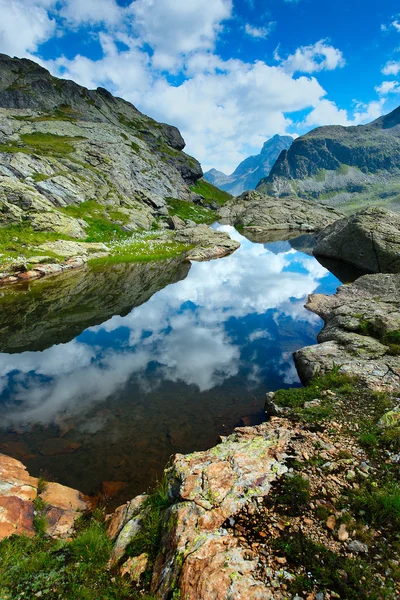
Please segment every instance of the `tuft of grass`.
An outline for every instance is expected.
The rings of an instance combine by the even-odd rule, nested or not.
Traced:
[[[350,497],[350,503],[353,509],[362,515],[362,519],[373,526],[388,527],[398,531],[400,527],[400,485],[396,482],[391,480],[381,484],[379,488],[374,486],[370,483],[367,483],[359,489],[354,491]]]
[[[149,563],[146,577],[150,578],[154,563],[158,553],[160,546],[162,530],[162,512],[169,507],[171,503],[167,493],[167,482],[164,474],[163,479],[157,483],[153,492],[149,494],[145,502],[143,509],[144,514],[140,529],[136,536],[130,543],[126,552],[128,556],[138,556],[145,552],[149,558]]]
[[[46,480],[42,477],[42,476],[38,478],[37,491],[38,495],[39,495],[46,491],[48,484]]]
[[[192,187],[191,185],[191,190],[195,193],[202,195],[206,199],[211,201],[215,201],[218,205],[222,206],[229,200],[234,196],[220,189],[208,182],[204,178],[200,178]]]
[[[290,514],[299,514],[306,506],[310,500],[310,484],[308,480],[296,472],[293,476],[288,476],[284,478],[281,486],[277,494],[274,498],[274,502],[285,507]]]
[[[359,437],[359,442],[361,446],[371,449],[377,447],[379,443],[377,438],[375,434],[371,432],[364,432],[366,433],[362,433]]]

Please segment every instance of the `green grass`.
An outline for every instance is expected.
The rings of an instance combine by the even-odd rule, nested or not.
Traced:
[[[43,536],[31,538],[13,536],[0,542],[0,599],[17,600],[40,598],[44,600],[133,600],[149,597],[136,592],[127,579],[122,579],[116,571],[108,570],[107,565],[111,551],[111,543],[106,534],[104,525],[94,519],[69,542],[55,541]]]
[[[291,514],[299,514],[304,510],[310,499],[310,485],[308,480],[296,472],[292,477],[287,476],[285,477],[279,491],[274,498],[274,503],[284,506],[287,511]]]
[[[0,228],[0,254],[4,254],[0,258],[0,263],[12,258],[17,258],[21,256],[28,258],[38,254],[38,250],[34,247],[47,242],[62,239],[68,240],[73,238],[56,233],[35,231],[29,224],[24,223],[17,225],[11,225]],[[57,259],[62,258],[54,253],[46,251],[46,256],[51,256]]]
[[[400,531],[400,484],[390,479],[389,481],[382,483],[378,486],[368,482],[358,489],[353,492],[350,497],[350,503],[354,511],[357,511],[365,522],[371,525],[381,527],[389,527],[396,531]]]
[[[34,173],[32,177],[35,182],[39,182],[47,180],[50,176],[40,173]]]
[[[111,248],[112,254],[106,257],[100,258],[95,258],[89,261],[89,264],[93,266],[101,266],[107,264],[117,264],[135,262],[148,262],[166,259],[181,256],[192,247],[185,244],[175,242],[167,237],[159,237],[158,232],[148,232],[147,234],[143,234],[139,237],[131,236],[125,240],[115,241]]]
[[[274,401],[280,406],[285,406],[296,409],[302,408],[306,402],[316,399],[320,399],[322,392],[329,389],[338,393],[351,393],[354,388],[354,382],[351,377],[333,371],[321,377],[317,377],[307,386],[299,388],[293,388],[278,390],[275,394]],[[317,409],[311,409],[314,411]]]
[[[74,152],[75,148],[73,144],[86,138],[79,136],[72,137],[68,136],[62,136],[50,133],[35,132],[21,135],[22,144],[21,146],[14,142],[4,144],[0,144],[0,152],[13,153],[21,152],[28,154],[37,154],[46,156],[64,156]]]
[[[224,205],[228,200],[232,198],[232,195],[220,189],[208,182],[202,178],[195,183],[191,188],[192,192],[202,195],[206,199],[211,201],[215,201],[220,206]]]
[[[205,208],[179,199],[167,198],[168,209],[170,216],[175,215],[184,220],[188,220],[189,219],[197,223],[212,224],[216,219],[216,213],[210,209]]]
[[[394,598],[393,584],[389,577],[382,586],[380,579],[375,576],[370,566],[364,561],[360,559],[351,559],[331,551],[324,546],[314,542],[301,532],[284,532],[280,537],[272,542],[272,547],[275,552],[285,557],[290,567],[301,569],[302,574],[288,584],[291,593],[303,595],[304,591],[311,592],[316,588],[321,591],[329,590],[335,592],[341,598],[348,600],[381,600]]]
[[[324,182],[326,178],[326,170],[324,169],[320,169],[315,176],[315,180],[318,182]]]
[[[169,507],[171,503],[168,497],[167,492],[166,480],[165,476],[161,481],[157,483],[153,492],[148,495],[143,507],[144,515],[139,532],[131,542],[127,548],[126,554],[129,556],[138,556],[145,552],[148,556],[149,560],[147,571],[144,575],[144,580],[150,581],[155,561],[160,548],[161,537],[162,533],[162,521],[161,516],[163,511]]]

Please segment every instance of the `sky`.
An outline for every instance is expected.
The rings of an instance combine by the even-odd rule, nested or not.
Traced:
[[[298,136],[317,126],[330,124],[355,125],[368,122],[396,108],[400,103],[400,6],[397,0],[195,0],[0,0],[0,52],[14,56],[31,58],[49,69],[53,75],[72,79],[89,88],[103,87],[133,103],[138,109],[157,120],[175,125],[180,129],[187,143],[186,151],[201,161],[204,170],[215,167],[229,174],[247,156],[259,152],[264,142],[276,133]]]

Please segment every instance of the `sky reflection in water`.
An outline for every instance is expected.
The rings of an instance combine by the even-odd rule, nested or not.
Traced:
[[[44,465],[53,469],[74,471],[73,456],[62,461],[39,456],[35,449],[46,435],[59,435],[52,430],[45,433],[46,427],[62,426],[63,421],[74,425],[69,437],[82,442],[84,448],[74,455],[76,462],[83,451],[89,454],[101,443],[101,436],[109,438],[112,422],[115,457],[121,453],[120,443],[129,456],[129,439],[134,428],[135,441],[141,435],[137,419],[145,410],[148,428],[140,426],[143,436],[157,435],[161,449],[153,463],[161,462],[174,451],[189,451],[212,443],[218,434],[227,432],[220,427],[233,427],[242,415],[260,412],[265,391],[299,383],[292,359],[292,352],[303,345],[315,343],[322,321],[303,307],[306,295],[314,292],[333,293],[340,282],[311,256],[294,250],[288,242],[252,243],[230,227],[224,226],[243,246],[230,257],[205,263],[194,263],[186,279],[168,286],[154,295],[147,303],[135,308],[125,317],[115,316],[99,326],[90,328],[69,343],[56,345],[41,352],[25,352],[18,354],[0,354],[0,414],[3,427],[9,429],[0,438],[0,442],[9,442],[16,428],[31,451],[35,468]],[[219,412],[219,421],[207,424],[209,431],[204,435],[206,411]],[[187,434],[171,436],[169,418],[174,427],[184,424]],[[126,461],[134,471],[136,462],[145,460],[135,445],[135,456]],[[69,484],[79,484],[79,476],[70,474],[65,478]],[[100,475],[112,479],[118,476],[111,467]],[[36,427],[44,431],[42,435],[31,433]],[[115,422],[123,420],[125,431]],[[97,436],[96,442],[89,436]]]

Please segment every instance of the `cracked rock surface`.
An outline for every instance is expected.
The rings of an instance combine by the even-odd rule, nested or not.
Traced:
[[[348,218],[342,219],[330,225],[323,230],[318,237],[316,246],[313,251],[314,255],[338,260],[374,273],[400,273],[400,215],[379,207],[373,207],[362,211]]]
[[[285,230],[314,231],[330,224],[334,221],[341,218],[343,214],[329,207],[320,205],[318,203],[293,197],[279,200],[255,191],[248,191],[226,203],[219,211],[220,218],[232,225],[240,225],[256,231]]]
[[[370,388],[394,390],[400,386],[400,355],[399,351],[400,313],[400,274],[378,274],[376,275],[365,275],[352,284],[339,287],[337,292],[334,296],[316,295],[309,296],[306,307],[324,319],[325,325],[318,337],[319,345],[302,348],[294,354],[297,369],[304,384],[310,381],[317,375],[325,373],[339,366],[341,372],[357,376]]]

